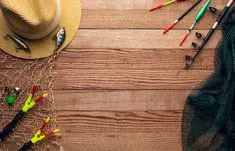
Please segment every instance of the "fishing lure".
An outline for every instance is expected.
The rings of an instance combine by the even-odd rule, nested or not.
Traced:
[[[222,12],[219,12],[219,10],[213,7],[210,7],[211,12],[212,12],[218,15],[218,16],[215,23],[214,23],[212,27],[209,31],[206,36],[205,36],[198,32],[196,33],[196,37],[198,37],[198,38],[203,40],[202,44],[200,46],[194,42],[192,44],[194,48],[198,50],[196,54],[193,56],[186,55],[185,57],[187,62],[186,63],[186,69],[190,69],[189,68],[193,63],[203,49],[206,44],[209,40],[215,31],[218,26],[222,21],[228,13],[230,9],[231,9],[234,2],[234,0],[229,0],[225,7],[223,8]]]
[[[27,42],[25,42],[21,39],[15,36],[14,36],[7,34],[4,38],[5,40],[9,40],[10,39],[17,45],[16,50],[16,51],[21,50],[22,50],[27,53],[30,53],[31,51],[31,50],[27,44],[25,43]]]
[[[189,35],[195,26],[201,18],[205,15],[206,11],[208,8],[212,0],[208,0],[202,7],[197,14],[195,18],[194,22],[190,28],[189,29],[186,35],[183,39],[180,44],[181,47],[183,44],[187,39]]]
[[[50,117],[48,117],[48,118],[44,120],[42,125],[39,129],[31,139],[31,140],[23,145],[21,149],[17,150],[20,151],[26,151],[32,147],[32,145],[33,145],[44,139],[49,137],[60,131],[59,129],[56,129],[52,131],[45,133],[44,134],[44,130],[47,124],[50,120]]]
[[[13,88],[9,87],[5,87],[4,94],[5,92],[5,101],[9,104],[7,105],[11,105],[15,103],[18,96],[20,92],[20,88],[16,87]]]
[[[165,3],[158,5],[150,9],[149,10],[149,11],[153,11],[157,9],[159,9],[166,6],[171,4],[175,2],[186,1],[184,0],[172,0],[170,1],[169,1]]]
[[[201,2],[203,1],[201,0],[199,0],[194,4],[185,12],[177,19],[175,20],[173,24],[171,24],[164,30],[163,34],[165,34],[170,30],[181,20],[190,12]]]
[[[7,136],[12,132],[13,132],[13,128],[15,128],[15,127],[20,121],[28,111],[30,109],[40,102],[43,98],[47,97],[48,95],[49,94],[45,93],[37,98],[33,100],[34,95],[36,91],[36,87],[34,86],[33,85],[31,92],[26,100],[24,105],[17,115],[13,118],[13,119],[3,130],[0,134],[0,142],[4,141]]]
[[[56,46],[55,47],[55,51],[59,49],[63,44],[65,40],[66,36],[66,31],[64,27],[61,27],[60,29],[55,36],[55,40]]]

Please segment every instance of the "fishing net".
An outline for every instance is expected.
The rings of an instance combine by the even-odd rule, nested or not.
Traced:
[[[32,86],[35,85],[37,86],[36,96],[40,95],[44,92],[49,92],[49,97],[45,99],[40,103],[28,112],[19,125],[15,128],[13,133],[8,136],[4,142],[0,143],[0,151],[14,150],[18,150],[25,143],[29,141],[38,129],[42,124],[43,119],[49,116],[53,119],[48,124],[48,129],[55,129],[57,126],[56,122],[56,118],[55,101],[53,91],[52,92],[53,82],[55,77],[52,71],[54,67],[55,63],[55,59],[58,54],[54,56],[43,59],[33,60],[24,60],[9,56],[0,50],[0,115],[0,131],[9,123],[22,107],[28,95],[31,91]],[[48,139],[33,146],[33,150],[63,150],[60,144],[60,137],[53,137]],[[22,89],[16,103],[10,106],[5,102],[4,97],[4,86],[14,87],[18,87]]]
[[[182,145],[184,151],[230,151],[235,150],[235,91],[235,12],[233,7],[227,15],[222,24],[223,38],[219,44],[216,51],[215,66],[214,72],[195,90],[188,96],[185,106],[183,114],[182,127]]]

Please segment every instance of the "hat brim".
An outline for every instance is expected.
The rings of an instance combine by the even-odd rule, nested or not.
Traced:
[[[9,40],[5,40],[4,38],[7,34],[14,35],[14,34],[10,29],[4,19],[2,12],[0,10],[0,49],[13,56],[24,59],[36,59],[48,57],[54,54],[55,52],[55,42],[54,38],[56,34],[56,30],[54,31],[48,36],[42,39],[38,40],[24,40],[30,48],[31,49],[31,53],[29,54],[21,50],[16,51],[16,45],[13,41]],[[61,0],[61,6],[62,12],[60,22],[59,24],[65,28],[66,32],[66,36],[65,40],[63,44],[58,51],[59,51],[65,48],[72,40],[76,35],[77,31],[78,31],[81,19],[81,7],[80,0]]]

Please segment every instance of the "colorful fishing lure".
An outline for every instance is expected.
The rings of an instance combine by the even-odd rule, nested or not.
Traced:
[[[20,92],[20,88],[16,87],[12,88],[13,87],[8,87],[6,86],[4,91],[5,95],[5,101],[9,104],[7,105],[11,105],[15,103]]]
[[[22,50],[27,53],[30,53],[31,51],[31,50],[27,44],[25,43],[27,42],[25,42],[21,39],[15,36],[14,36],[7,34],[4,38],[5,40],[9,40],[10,39],[17,45],[16,50],[16,51],[21,50]]]
[[[61,27],[59,31],[57,33],[55,37],[56,46],[55,47],[55,51],[59,49],[63,44],[65,40],[66,36],[66,31],[64,27]]]

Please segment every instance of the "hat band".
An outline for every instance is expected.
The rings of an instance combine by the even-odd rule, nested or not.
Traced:
[[[31,35],[33,34],[23,32],[15,29],[16,28],[13,28],[11,24],[8,23],[9,27],[17,34],[27,39],[34,40],[41,39],[49,35],[58,25],[60,20],[61,14],[61,4],[60,0],[57,0],[56,16],[55,17],[51,25],[46,29],[42,32],[37,34]]]

